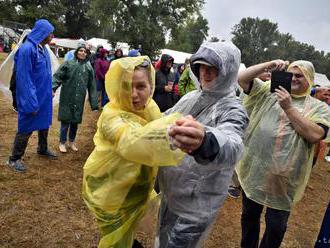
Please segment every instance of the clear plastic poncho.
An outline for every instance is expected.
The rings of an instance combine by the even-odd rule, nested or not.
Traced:
[[[187,155],[178,167],[162,167],[159,172],[159,178],[160,188],[163,194],[162,207],[166,206],[170,212],[187,221],[173,223],[169,220],[164,219],[163,211],[160,215],[161,222],[159,229],[159,234],[156,242],[159,247],[180,247],[181,243],[186,247],[195,247],[197,242],[199,246],[208,229],[215,218],[227,195],[228,186],[231,180],[235,164],[241,157],[243,150],[243,143],[242,139],[244,131],[248,123],[247,115],[239,100],[235,95],[235,84],[237,84],[237,75],[240,63],[240,50],[230,42],[205,42],[191,58],[192,63],[197,60],[203,60],[217,67],[218,75],[211,90],[198,90],[192,91],[185,95],[173,108],[169,109],[166,113],[178,112],[184,115],[190,114],[198,121],[203,124],[207,132],[212,132],[216,138],[219,145],[219,152],[213,162],[205,161],[198,163],[193,156]],[[194,233],[189,232],[193,225]]]
[[[143,56],[131,58],[124,58],[113,61],[109,70],[106,75],[105,81],[107,93],[112,101],[105,106],[97,124],[97,132],[94,138],[95,148],[84,165],[83,186],[83,197],[88,207],[92,211],[96,218],[101,231],[100,248],[107,247],[125,248],[132,247],[134,229],[145,212],[148,202],[151,197],[158,166],[176,165],[183,159],[183,153],[179,150],[171,150],[167,130],[168,126],[175,123],[181,114],[173,114],[160,119],[161,115],[159,108],[152,99],[151,95],[144,109],[140,111],[133,111],[131,95],[133,71],[136,66],[147,60],[149,64],[148,69],[152,83],[152,89],[155,89],[155,75],[154,70],[148,57]]]
[[[244,103],[250,118],[250,122],[246,133],[244,154],[236,169],[241,185],[248,198],[263,205],[276,209],[290,211],[293,205],[302,198],[306,186],[311,172],[315,144],[310,144],[301,136],[295,131],[288,118],[278,103],[275,94],[270,93],[270,82],[265,83],[258,79],[255,79],[250,94],[244,98]],[[310,88],[302,96],[292,96],[292,105],[306,118],[314,122],[330,127],[330,113],[326,104],[314,98],[309,95]],[[313,82],[314,69],[310,62],[304,61],[297,61],[291,64],[289,68],[296,65],[303,73],[311,86]],[[324,141],[330,142],[329,134]]]

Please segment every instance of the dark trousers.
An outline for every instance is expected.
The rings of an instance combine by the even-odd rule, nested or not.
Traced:
[[[21,158],[24,154],[28,143],[28,141],[32,133],[33,132],[27,133],[18,133],[17,131],[15,138],[13,146],[12,154],[9,159],[12,161],[15,161],[21,159]],[[43,129],[45,130],[39,130],[38,133],[38,152],[43,152],[47,151],[48,147],[47,141],[48,133],[48,129]]]
[[[12,89],[14,90],[11,90],[12,96],[12,106],[16,109],[17,109],[17,105],[16,94],[16,89]]]
[[[78,123],[71,123],[61,122],[60,133],[60,143],[65,144],[67,140],[67,135],[69,130],[69,141],[72,142],[75,140],[78,128]]]
[[[328,206],[329,207],[327,207],[319,234],[314,248],[326,248],[330,247],[330,200]]]
[[[253,201],[247,198],[244,192],[242,192],[242,214],[241,219],[242,233],[241,248],[278,248],[283,240],[285,232],[286,232],[287,224],[290,212],[282,210],[278,210],[267,207],[265,216],[266,228],[263,237],[259,246],[260,220],[261,215],[264,206]]]

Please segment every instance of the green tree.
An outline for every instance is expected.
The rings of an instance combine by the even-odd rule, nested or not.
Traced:
[[[183,24],[178,25],[175,29],[172,29],[172,37],[168,44],[167,43],[167,48],[192,53],[196,52],[199,47],[206,37],[209,29],[208,25],[208,21],[200,15],[196,16],[198,17],[189,18],[187,22]]]
[[[241,20],[239,24],[236,24],[233,28],[232,34],[234,35],[233,40],[232,38],[233,43],[241,49],[242,61],[248,66],[264,61],[269,59],[270,55],[269,50],[278,39],[279,35],[278,26],[276,23],[271,22],[267,19],[252,18],[248,17]]]
[[[204,0],[163,0],[159,1],[155,0],[127,0],[123,1],[113,0],[93,0],[89,14],[97,21],[100,34],[114,43],[118,41],[125,41],[135,48],[141,45],[144,52],[150,56],[154,56],[159,49],[165,47],[165,36],[171,33],[171,30],[176,28],[179,24],[186,20],[188,16],[198,12],[204,3]]]
[[[55,27],[55,34],[60,35],[65,34],[66,30],[64,23],[64,6],[61,2],[61,0],[39,0],[35,1],[29,0],[4,0],[0,3],[6,6],[1,8],[4,13],[0,15],[1,21],[6,20],[18,22],[23,23],[32,28],[35,21],[40,18],[45,18],[49,20]]]

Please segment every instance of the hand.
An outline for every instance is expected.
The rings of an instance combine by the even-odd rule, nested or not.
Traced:
[[[172,91],[172,87],[168,85],[167,85],[164,87],[166,93],[167,92],[171,92]]]
[[[183,151],[187,153],[191,153],[196,150],[200,147],[203,141],[205,134],[205,130],[202,124],[198,122],[191,116],[185,116],[187,117],[183,117],[176,121],[176,125],[172,126],[169,131],[169,135],[173,138],[173,144],[177,147],[181,149]]]
[[[289,61],[286,61],[279,59],[271,61],[270,61],[268,66],[267,69],[267,70],[272,71],[281,71],[285,70],[288,65],[289,65]]]
[[[275,92],[277,99],[277,100],[282,109],[285,111],[291,108],[292,107],[291,102],[292,104],[292,100],[291,96],[286,89],[281,86],[279,86],[280,89],[275,88]]]

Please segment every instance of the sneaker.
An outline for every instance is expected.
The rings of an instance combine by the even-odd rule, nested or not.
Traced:
[[[8,160],[7,163],[6,163],[8,167],[16,171],[17,172],[25,172],[26,170],[25,166],[24,165],[21,161],[22,160],[18,160],[14,161]]]
[[[61,153],[67,153],[67,151],[66,144],[64,144],[60,143],[59,145],[59,149]]]
[[[75,142],[69,142],[69,146],[73,151],[77,152],[78,150],[77,145],[76,147]]]
[[[228,194],[229,196],[235,199],[239,198],[241,193],[240,187],[230,186],[229,185]]]
[[[45,150],[47,151],[38,151],[37,153],[40,155],[47,157],[49,159],[55,160],[57,159],[57,155],[51,151],[49,150]]]

